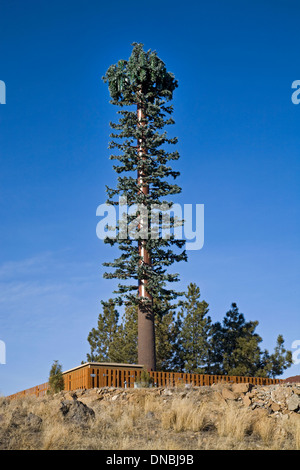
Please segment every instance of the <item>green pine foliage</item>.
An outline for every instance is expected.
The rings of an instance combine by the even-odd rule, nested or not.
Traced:
[[[292,363],[292,352],[285,349],[282,335],[278,336],[276,346],[272,354],[260,347],[262,339],[256,332],[258,321],[246,321],[244,314],[240,312],[236,304],[232,304],[230,309],[225,315],[222,322],[212,323],[207,302],[201,300],[200,289],[195,283],[190,283],[177,315],[176,310],[162,302],[155,301],[157,311],[164,313],[155,318],[156,337],[157,370],[196,373],[205,373],[256,377],[279,377]],[[127,305],[120,322],[114,301],[110,299],[109,303],[103,303],[103,312],[99,315],[98,328],[91,331],[88,338],[92,352],[86,356],[89,361],[100,361],[137,364],[137,325],[138,309],[136,305]]]
[[[90,345],[90,352],[87,356],[87,361],[92,362],[113,362],[135,364],[138,362],[137,342],[138,334],[138,309],[136,305],[126,305],[120,322],[118,322],[119,314],[115,308],[115,304],[111,298],[107,304],[103,303],[104,307],[103,312],[99,314],[98,321],[98,327],[92,329],[88,336],[88,341]],[[163,311],[166,307],[168,312],[163,315],[157,315],[155,320],[156,336],[156,347],[158,370],[173,370],[174,352],[177,333],[175,321],[174,311],[165,306],[158,310]]]
[[[119,320],[119,313],[116,309],[116,302],[111,298],[108,303],[102,302],[103,310],[99,315],[97,328],[92,329],[87,338],[90,345],[90,353],[87,354],[87,361],[92,362],[110,362],[136,364],[137,362],[137,306],[126,305],[125,310],[120,323]]]
[[[90,362],[113,362],[113,353],[115,349],[115,342],[118,326],[119,314],[117,310],[113,299],[109,299],[108,303],[102,301],[103,312],[99,314],[97,328],[92,329],[88,336],[88,340],[91,350],[89,354],[87,354],[87,360]]]
[[[262,361],[266,375],[266,376],[271,377],[277,377],[282,374],[283,370],[284,370],[291,366],[293,362],[292,357],[292,352],[288,350],[284,347],[284,340],[282,335],[278,335],[276,345],[273,354],[269,354],[267,350],[264,352]]]
[[[134,305],[126,305],[125,308],[121,323],[119,324],[117,329],[114,343],[114,347],[111,352],[111,359],[115,362],[120,362],[132,364],[136,364],[138,362],[137,341],[138,332],[137,315],[137,307]]]
[[[255,359],[257,352],[258,344],[263,340],[254,332],[259,322],[246,322],[244,315],[240,313],[237,306],[234,302],[229,310],[226,314],[221,325],[218,321],[213,325],[213,329],[210,361],[212,373],[219,374],[239,375],[234,373],[238,371],[241,367],[239,357],[243,352],[247,346],[247,352],[251,357],[251,361]],[[247,344],[251,339],[251,355]],[[256,357],[254,368],[256,369],[258,363]]]
[[[152,205],[166,204],[170,210],[172,203],[168,198],[181,192],[181,188],[173,182],[180,174],[171,168],[170,162],[179,159],[178,151],[168,151],[167,146],[177,144],[177,138],[169,137],[164,128],[175,122],[171,117],[174,108],[168,103],[172,100],[174,90],[178,85],[173,74],[167,71],[166,67],[155,51],[144,51],[142,44],[134,43],[132,53],[128,60],[121,60],[116,64],[109,67],[103,79],[108,85],[112,104],[120,106],[118,123],[110,123],[112,130],[110,148],[116,151],[110,158],[118,163],[113,167],[117,174],[117,183],[115,188],[106,187],[108,205],[119,206],[119,198],[126,197],[128,208],[141,204],[149,211],[148,225],[143,232],[136,234],[136,239],[119,237],[120,221],[116,224],[117,237],[114,239],[106,237],[105,242],[111,245],[118,245],[121,255],[112,262],[102,263],[113,270],[104,274],[104,278],[121,280],[115,293],[120,306],[124,302],[133,305],[141,301],[138,295],[138,280],[147,280],[147,293],[153,298],[171,301],[181,294],[170,288],[169,283],[178,281],[178,274],[168,272],[169,267],[174,263],[187,259],[186,252],[182,248],[185,242],[175,238],[172,232],[170,239],[150,237],[152,224],[158,232],[165,226],[161,218],[156,226],[150,216]],[[146,240],[145,247],[151,258],[151,265],[142,262],[137,246],[137,239]],[[137,171],[143,171],[143,183],[149,187],[149,194],[145,195],[141,190],[141,184],[137,179]],[[138,125],[137,104],[142,107],[144,115],[143,126]],[[146,153],[141,160],[137,146],[137,140],[142,140]],[[183,222],[170,218],[170,230]],[[135,219],[136,215],[130,215],[128,219],[128,225]]]
[[[284,342],[283,337],[279,335],[274,353],[270,355],[267,350],[261,350],[260,345],[262,339],[255,331],[258,325],[258,321],[246,321],[243,313],[240,313],[237,305],[233,303],[230,310],[226,313],[222,324],[218,321],[213,325],[212,332],[212,338],[210,354],[210,372],[217,374],[244,376],[274,377],[282,374],[284,370],[292,364],[292,354],[284,348]]]
[[[52,365],[50,370],[48,382],[49,386],[49,393],[57,393],[63,390],[64,390],[64,379],[62,373],[62,368],[61,364],[59,364],[58,360],[55,360]]]
[[[208,315],[208,305],[204,300],[200,302],[200,290],[195,283],[191,283],[188,288],[184,301],[181,302],[181,309],[179,316],[181,322],[181,326],[178,340],[179,344],[179,354],[182,366],[185,371],[189,373],[204,373],[208,370],[209,362],[210,339],[212,324],[211,319]]]
[[[147,370],[148,369],[143,369],[139,377],[135,379],[135,383],[140,385],[142,387],[152,387],[153,383],[153,378],[152,378]]]
[[[234,303],[221,322],[213,323],[208,315],[208,304],[200,298],[200,290],[194,282],[190,284],[176,316],[177,298],[181,293],[171,288],[170,284],[179,280],[178,274],[169,272],[173,263],[187,260],[183,240],[175,239],[172,229],[184,223],[171,216],[170,225],[171,236],[165,239],[161,235],[166,221],[151,219],[152,205],[172,208],[172,198],[182,191],[175,181],[180,174],[170,165],[180,157],[176,150],[170,151],[170,146],[177,144],[177,138],[168,136],[165,127],[174,124],[172,117],[173,108],[170,103],[178,84],[173,74],[167,71],[166,67],[155,51],[144,51],[143,44],[133,43],[132,53],[128,60],[121,60],[109,67],[103,79],[108,85],[112,105],[118,106],[119,121],[110,123],[112,130],[109,147],[114,152],[109,158],[114,161],[113,168],[117,175],[116,187],[106,187],[107,204],[117,207],[125,198],[129,211],[139,204],[148,210],[148,226],[138,233],[130,232],[127,238],[120,234],[120,229],[124,230],[123,220],[117,221],[115,238],[107,237],[104,241],[112,246],[117,245],[121,253],[114,261],[102,263],[110,270],[103,275],[108,279],[116,279],[120,282],[114,293],[116,297],[103,304],[103,312],[99,315],[97,328],[92,329],[88,337],[92,352],[86,356],[89,361],[101,361],[137,363],[137,327],[138,309],[145,300],[138,296],[138,283],[144,280],[155,317],[156,370],[273,377],[280,375],[291,364],[291,352],[285,349],[282,335],[278,336],[277,344],[273,355],[259,347],[263,339],[256,333],[258,321],[247,321]],[[138,245],[142,241],[151,261],[147,264],[141,257]],[[139,213],[128,216],[126,229],[136,220]],[[116,306],[124,304],[125,308],[121,321]],[[137,115],[137,107],[142,110],[142,122]],[[158,237],[150,236],[154,232],[159,233]],[[141,191],[146,184],[149,191]],[[142,182],[136,175],[142,174]]]

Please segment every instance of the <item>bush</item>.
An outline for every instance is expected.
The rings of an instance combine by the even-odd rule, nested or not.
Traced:
[[[148,369],[143,369],[139,378],[137,378],[135,382],[138,386],[143,387],[152,387],[153,383],[153,379],[151,378],[149,372],[146,370]]]
[[[63,390],[64,390],[64,379],[62,373],[62,366],[57,362],[59,361],[55,360],[51,368],[49,376],[49,393],[57,393]]]

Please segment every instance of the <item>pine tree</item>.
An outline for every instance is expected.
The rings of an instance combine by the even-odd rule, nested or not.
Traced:
[[[277,377],[281,375],[285,369],[291,366],[293,362],[292,357],[292,352],[285,349],[284,344],[284,340],[282,335],[278,335],[274,353],[270,355],[267,350],[264,353],[262,362],[264,366],[264,370],[267,377]]]
[[[254,328],[253,331],[249,330],[245,334],[244,336],[237,338],[236,345],[231,354],[227,353],[224,354],[223,363],[224,372],[229,375],[238,376],[244,376],[253,377],[257,376],[262,377],[266,377],[267,375],[266,371],[263,366],[261,358],[262,353],[259,344],[262,340],[258,335],[253,335]]]
[[[256,354],[257,356],[257,350],[260,351],[258,345],[262,340],[260,336],[254,332],[259,322],[255,321],[246,322],[244,315],[240,313],[236,303],[232,303],[230,310],[226,312],[222,325],[218,322],[214,324],[212,329],[211,356],[211,371],[215,374],[243,375],[242,370],[247,370],[250,366],[245,365],[243,369],[242,364],[244,360],[248,365],[247,354],[253,362]],[[255,364],[253,364],[253,370],[257,369],[258,354]],[[242,346],[247,349],[247,353],[243,353]],[[233,374],[239,370],[242,374]],[[249,347],[252,348],[250,353]]]
[[[106,237],[105,242],[113,245],[117,243],[122,253],[116,260],[103,264],[113,270],[103,276],[109,279],[118,279],[122,281],[115,292],[119,303],[127,303],[138,306],[138,362],[153,370],[156,368],[155,341],[155,310],[152,299],[172,301],[176,299],[179,293],[169,287],[168,283],[178,281],[178,274],[172,274],[166,270],[175,262],[186,260],[186,253],[182,248],[185,241],[176,239],[173,232],[169,238],[158,236],[166,225],[164,218],[157,219],[151,211],[154,205],[164,212],[172,208],[172,201],[167,200],[168,196],[178,194],[181,190],[179,186],[169,181],[169,178],[175,179],[180,175],[170,167],[169,162],[179,158],[178,151],[168,152],[165,144],[176,144],[178,138],[168,138],[164,126],[175,123],[170,116],[173,111],[172,106],[167,104],[173,97],[173,92],[178,85],[172,73],[168,72],[165,65],[154,50],[144,51],[142,44],[134,43],[132,53],[128,60],[119,60],[117,64],[110,66],[103,78],[108,84],[111,99],[111,103],[121,108],[118,112],[121,116],[118,123],[110,123],[112,130],[110,148],[118,150],[111,158],[119,163],[113,167],[118,175],[116,189],[107,187],[108,205],[119,206],[121,198],[126,199],[128,209],[140,205],[136,216],[129,216],[127,229],[133,225],[139,230],[129,230],[130,237],[123,237],[124,224],[121,219],[116,225],[117,237],[114,239]],[[170,217],[170,230],[182,222]]]
[[[102,302],[103,312],[99,314],[97,328],[93,328],[87,337],[91,348],[91,353],[86,355],[89,362],[113,362],[113,352],[118,326],[119,313],[116,309],[114,300],[110,298],[108,302]]]
[[[167,302],[164,306],[161,301],[158,305],[155,306],[157,312],[161,312],[156,315],[155,321],[156,337],[157,369],[163,371],[174,371],[176,364],[175,358],[176,356],[176,348],[178,332],[175,316],[175,309],[170,307]]]
[[[246,322],[244,315],[240,313],[237,305],[233,303],[230,310],[226,313],[222,324],[218,322],[213,325],[210,358],[212,364],[211,368],[211,372],[215,374],[260,377],[275,377],[282,374],[283,370],[290,366],[292,362],[292,354],[283,347],[284,341],[281,335],[278,336],[277,343],[274,353],[270,355],[267,350],[261,350],[260,345],[262,338],[255,331],[258,325],[258,321],[252,321]]]
[[[111,358],[113,362],[119,362],[132,364],[136,364],[138,361],[137,338],[138,333],[137,316],[137,306],[133,305],[126,305],[121,321],[117,329],[113,346],[111,349]]]
[[[59,364],[58,360],[55,360],[52,365],[49,375],[49,381],[48,379],[49,389],[49,393],[57,393],[60,391],[64,390],[64,379],[62,373],[62,368],[61,364]]]
[[[208,315],[208,305],[204,300],[200,302],[200,290],[195,283],[191,283],[188,287],[188,291],[186,295],[186,300],[183,301],[180,316],[182,320],[179,335],[179,354],[181,358],[181,363],[184,370],[189,373],[206,373],[209,366],[209,354],[210,346],[209,342],[211,331],[211,319]]]

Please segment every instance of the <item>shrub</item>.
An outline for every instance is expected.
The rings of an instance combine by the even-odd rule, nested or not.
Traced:
[[[64,379],[62,373],[62,366],[57,362],[59,361],[55,360],[51,368],[49,376],[49,393],[57,393],[63,390],[64,390]]]

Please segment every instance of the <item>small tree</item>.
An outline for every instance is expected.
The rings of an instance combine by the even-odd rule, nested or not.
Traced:
[[[204,300],[200,302],[200,290],[195,283],[191,283],[188,287],[188,292],[185,294],[186,300],[182,302],[182,309],[179,316],[181,321],[179,337],[179,355],[182,368],[188,373],[206,373],[208,368],[210,347],[209,340],[211,333],[211,319],[208,315],[208,305]]]
[[[138,377],[135,381],[136,384],[141,387],[152,387],[153,383],[153,379],[150,375],[146,368],[144,368],[141,372],[140,377]]]
[[[285,349],[284,344],[284,340],[282,335],[278,335],[277,340],[276,346],[273,354],[269,355],[267,350],[264,353],[264,360],[263,358],[264,365],[264,369],[268,377],[276,377],[281,375],[285,369],[291,366],[293,362],[292,357],[292,352]]]
[[[49,376],[49,382],[48,380],[49,386],[49,392],[52,393],[57,393],[60,391],[64,390],[64,379],[62,373],[62,368],[61,364],[58,363],[58,360],[55,360],[51,368]]]

